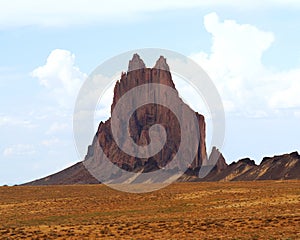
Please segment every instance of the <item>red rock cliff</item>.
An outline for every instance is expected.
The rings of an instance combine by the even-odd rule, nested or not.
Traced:
[[[125,153],[118,147],[113,138],[111,130],[111,118],[104,123],[100,123],[96,136],[104,152],[110,161],[126,170],[134,170],[144,168],[147,172],[164,166],[172,160],[177,151],[180,144],[180,125],[175,115],[170,110],[163,106],[155,104],[148,104],[137,109],[131,118],[129,124],[130,137],[139,145],[144,145],[149,144],[149,140],[148,129],[154,124],[162,124],[165,128],[167,135],[167,139],[166,143],[160,152],[153,156],[147,159],[142,159],[130,156]],[[146,68],[144,63],[136,53],[129,63],[128,72],[122,73],[121,78],[115,85],[113,102],[111,106],[111,113],[120,98],[128,91],[133,88],[140,85],[150,83],[157,83],[166,85],[176,90],[172,78],[169,68],[165,58],[161,56],[157,61],[154,68]],[[205,130],[205,121],[202,115],[195,113],[198,119],[200,135],[200,142],[196,156],[192,164],[191,168],[195,168],[201,166],[203,159],[206,159]],[[135,107],[134,101],[129,108]],[[162,91],[158,98],[164,94]],[[181,104],[185,104],[181,99]]]

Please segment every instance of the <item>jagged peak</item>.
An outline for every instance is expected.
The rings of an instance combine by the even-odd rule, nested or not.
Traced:
[[[242,159],[241,159],[237,162],[240,163],[247,163],[245,164],[256,166],[256,165],[255,161],[250,159],[251,158],[244,158]]]
[[[217,147],[213,146],[212,150],[209,156],[209,162],[214,164],[216,165],[215,168],[219,171],[224,170],[229,165],[226,162],[224,157]]]
[[[162,56],[160,56],[158,60],[157,60],[155,65],[154,68],[163,70],[170,71],[169,67],[166,61],[166,58]]]
[[[142,68],[146,68],[145,64],[138,54],[136,53],[135,53],[132,58],[133,59],[129,61],[128,70],[128,72],[135,70],[141,69]]]
[[[300,155],[299,155],[298,151],[293,151],[295,152],[291,152],[290,155],[292,157],[300,159]]]
[[[132,58],[129,62],[128,68],[128,72],[135,70],[146,68],[146,66],[144,62],[137,53],[135,53]],[[163,70],[168,71],[170,71],[169,66],[167,63],[166,58],[162,56],[160,56],[158,60],[156,62],[154,68]]]

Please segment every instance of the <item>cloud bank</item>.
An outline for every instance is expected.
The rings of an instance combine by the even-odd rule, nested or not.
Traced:
[[[45,0],[41,1],[29,0],[2,0],[0,3],[0,28],[19,27],[27,26],[58,27],[73,25],[92,24],[110,21],[129,21],[133,18],[139,18],[146,14],[150,14],[158,11],[182,9],[189,9],[197,7],[232,7],[240,9],[267,8],[273,7],[281,9],[283,7],[294,9],[300,8],[300,2],[297,0],[278,0],[254,1],[246,0],[242,1],[230,0],[226,1],[220,0],[203,1],[195,0],[188,0],[184,1],[178,0],[151,1],[147,0],[133,0],[129,1],[115,0],[106,1],[88,0],[66,0],[62,1],[58,0]]]
[[[262,57],[265,51],[267,51],[275,40],[275,35],[271,32],[261,30],[254,26],[249,24],[240,24],[233,20],[229,20],[221,21],[216,13],[210,13],[204,17],[204,24],[206,31],[210,33],[212,37],[212,44],[210,53],[202,52],[192,54],[191,57],[204,68],[215,83],[221,95],[227,112],[232,112],[246,116],[253,117],[263,117],[277,112],[283,109],[290,109],[295,110],[300,108],[300,100],[297,96],[300,89],[300,69],[291,69],[288,71],[280,72],[269,69],[262,63]]]

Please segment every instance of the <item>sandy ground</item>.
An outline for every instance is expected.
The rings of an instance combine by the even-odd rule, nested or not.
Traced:
[[[102,185],[55,186],[33,187],[0,187],[0,239],[122,239],[277,239],[300,239],[300,181],[259,181],[255,182],[229,182],[207,183],[177,183],[152,193],[135,194],[119,192]]]

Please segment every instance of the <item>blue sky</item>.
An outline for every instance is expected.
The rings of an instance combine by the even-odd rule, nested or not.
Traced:
[[[244,1],[240,3],[233,1],[156,1],[112,1],[108,2],[94,1],[33,1],[2,0],[0,4],[0,137],[0,184],[16,184],[47,175],[79,161],[73,139],[72,126],[72,113],[77,93],[86,76],[103,61],[128,50],[152,47],[169,49],[183,54],[192,58],[206,70],[220,92],[225,107],[226,121],[226,137],[222,152],[229,163],[244,157],[250,157],[259,163],[262,157],[299,150],[300,90],[300,21],[298,1]],[[189,90],[182,89],[181,95],[186,95],[192,106],[197,108],[197,101],[189,99]]]

